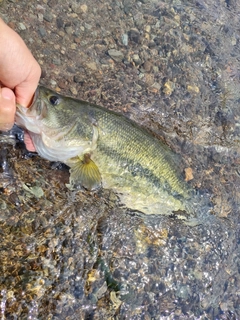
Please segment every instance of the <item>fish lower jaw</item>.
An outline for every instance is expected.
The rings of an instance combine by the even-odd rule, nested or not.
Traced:
[[[15,123],[20,127],[36,134],[41,134],[41,130],[37,124],[36,125],[36,120],[34,116],[34,118],[28,117],[27,118],[19,112],[17,112],[16,115]]]

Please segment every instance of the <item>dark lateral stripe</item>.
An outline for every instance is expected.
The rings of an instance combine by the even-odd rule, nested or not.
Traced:
[[[142,178],[144,178],[153,185],[153,186],[168,192],[169,193],[173,196],[177,198],[183,198],[183,195],[178,193],[174,190],[173,189],[166,179],[161,180],[157,177],[153,171],[149,169],[144,167],[138,162],[134,162],[134,160],[130,158],[124,157],[121,153],[114,149],[109,147],[105,144],[101,143],[99,143],[97,149],[97,151],[106,155],[119,165],[123,166],[123,163],[127,163],[127,166],[123,167],[129,169],[128,170],[129,172],[132,176],[139,176]]]

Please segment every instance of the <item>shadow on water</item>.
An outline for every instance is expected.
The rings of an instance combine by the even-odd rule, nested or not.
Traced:
[[[97,7],[91,0],[86,8],[83,3],[71,1],[71,10],[52,0],[38,8],[38,16],[33,14],[23,22],[35,25],[43,11],[46,31],[44,40],[34,43],[36,52],[40,42],[47,56],[54,56],[54,46],[51,42],[51,15],[62,13],[63,20],[72,12],[73,24],[65,24],[61,40],[66,48],[81,39],[83,55],[98,56],[108,79],[113,79],[113,85],[101,82],[101,104],[111,105],[114,96],[117,103],[111,107],[119,108],[118,99],[126,106],[126,114],[145,126],[166,141],[182,158],[181,169],[188,168],[189,184],[203,196],[210,195],[214,210],[205,216],[202,206],[202,224],[192,227],[174,218],[158,217],[147,218],[130,212],[120,205],[117,196],[109,190],[102,190],[95,194],[69,191],[64,184],[68,181],[68,170],[64,167],[57,169],[37,156],[29,157],[18,143],[14,148],[13,139],[1,138],[0,145],[0,257],[0,309],[1,319],[234,319],[240,319],[239,194],[240,177],[239,166],[239,101],[240,97],[239,30],[240,5],[235,0],[157,1],[109,1],[107,10],[101,1]],[[125,53],[121,61],[114,55],[111,62],[121,66],[117,71],[107,67],[109,56],[101,46],[113,47],[106,33],[103,40],[98,32],[105,32],[103,24],[107,24],[117,49]],[[22,7],[14,2],[4,3],[2,12],[5,18],[12,12],[20,12]],[[79,83],[86,98],[84,85],[93,75],[89,70],[83,74],[83,82]],[[91,46],[91,41],[97,44],[93,55],[85,46]],[[43,57],[44,64],[53,70],[52,62]],[[76,28],[73,39],[69,31],[69,27]],[[21,33],[31,47],[28,34]],[[22,139],[21,133],[12,131],[18,138]],[[52,83],[46,74],[45,84]],[[63,28],[58,17],[57,28]],[[59,69],[64,69],[65,63],[64,58]],[[112,97],[107,99],[104,92],[109,92]],[[84,24],[79,25],[79,13]],[[82,66],[76,65],[76,70],[82,71]],[[95,27],[90,38],[88,31]],[[53,76],[57,78],[60,72],[55,72]],[[66,58],[71,60],[70,50]],[[93,12],[95,19],[89,20]]]

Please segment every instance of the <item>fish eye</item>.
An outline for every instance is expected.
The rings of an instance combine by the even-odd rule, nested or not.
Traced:
[[[53,106],[54,104],[54,106],[59,104],[60,102],[60,98],[57,96],[53,95],[49,97],[49,101]]]

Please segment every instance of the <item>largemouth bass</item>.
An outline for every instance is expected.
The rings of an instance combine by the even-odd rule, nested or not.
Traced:
[[[186,184],[181,177],[173,160],[174,154],[165,144],[154,137],[130,120],[119,114],[115,113],[96,105],[69,97],[65,97],[47,88],[41,86],[37,89],[32,105],[28,108],[17,105],[16,124],[28,130],[36,150],[41,157],[51,161],[61,161],[70,167],[70,188],[84,187],[90,191],[101,187],[112,189],[117,192],[122,203],[132,210],[140,211],[146,214],[165,214],[169,215],[177,211],[184,211],[189,213],[189,203],[190,193]]]

